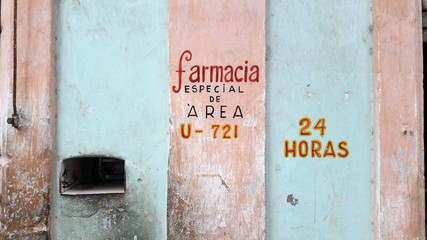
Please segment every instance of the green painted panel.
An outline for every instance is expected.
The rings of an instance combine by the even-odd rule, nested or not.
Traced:
[[[167,34],[168,12],[167,1],[128,0],[124,1],[104,0],[62,0],[58,5],[57,40],[58,116],[58,128],[57,132],[58,156],[56,179],[60,176],[60,161],[70,156],[107,154],[125,159],[127,193],[116,195],[76,196],[60,196],[57,184],[54,190],[54,235],[55,239],[166,239],[166,210],[168,138],[168,38]]]
[[[267,239],[372,239],[372,152],[371,148],[372,132],[372,117],[371,26],[371,2],[367,0],[357,1],[336,0],[320,1],[281,1],[270,0],[267,5],[267,51],[266,146],[267,222]],[[309,156],[304,158],[298,154],[295,158],[291,156],[284,157],[285,140],[300,142],[306,140],[309,147]],[[345,140],[348,144],[349,156],[345,158],[322,157],[328,140],[333,141],[335,154],[339,154],[338,143]],[[302,117],[309,117],[312,121],[311,126],[308,130],[312,132],[312,136],[299,136],[300,127],[299,122]],[[316,139],[322,142],[321,158],[311,158],[311,141]],[[326,130],[324,136],[320,136],[320,130],[313,130],[313,126],[319,118],[325,118]]]

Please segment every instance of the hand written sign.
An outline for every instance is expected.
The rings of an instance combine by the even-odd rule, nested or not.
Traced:
[[[212,123],[211,128],[213,131],[212,135],[213,139],[217,139],[220,135],[222,140],[223,139],[227,139],[238,138],[238,132],[239,126],[237,125],[231,126],[233,125],[227,124],[222,125],[218,124],[213,124]],[[183,139],[189,139],[192,135],[193,130],[191,122],[187,124],[180,124],[180,134]],[[197,133],[204,133],[203,129],[195,129],[194,132]]]
[[[189,69],[190,73],[188,77],[189,82],[193,83],[216,82],[259,82],[259,66],[257,65],[247,66],[248,62],[246,59],[244,67],[241,65],[234,67],[230,65],[223,66],[219,65],[212,65],[208,66],[200,65],[194,65]],[[186,73],[187,71],[183,69],[183,60],[190,62],[192,59],[192,54],[190,50],[185,50],[181,55],[179,63],[179,68],[176,72],[178,73],[178,85],[172,87],[173,92],[178,93],[181,91],[183,79],[183,73]]]
[[[304,140],[299,141],[293,140],[291,145],[289,140],[284,140],[284,155],[287,159],[290,155],[294,158],[298,157],[304,158],[310,155],[313,158],[325,158],[330,157],[334,158],[338,156],[340,158],[345,158],[349,156],[349,151],[347,147],[348,145],[346,141],[342,141],[337,144],[338,153],[335,150],[334,143],[328,140],[323,149],[322,141],[318,140],[313,140],[309,143],[308,141]],[[308,130],[311,125],[311,118],[305,117],[300,119],[299,124],[301,127],[299,134],[301,136],[311,136],[312,132]],[[313,128],[315,130],[319,130],[321,138],[323,137],[327,128],[325,118],[320,118],[315,124]]]

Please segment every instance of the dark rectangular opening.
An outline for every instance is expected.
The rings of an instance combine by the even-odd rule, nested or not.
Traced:
[[[103,194],[125,193],[125,171],[124,160],[116,158],[99,156],[92,156],[86,157],[75,157],[66,159],[62,161],[62,166],[60,180],[60,193],[64,195],[80,195]]]

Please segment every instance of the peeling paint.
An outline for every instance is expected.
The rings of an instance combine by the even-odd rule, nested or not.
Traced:
[[[294,197],[293,198],[293,194],[291,194],[287,196],[287,200],[286,201],[292,205],[295,206],[298,204],[298,199]]]
[[[243,123],[243,126],[248,127],[256,127],[258,121],[255,117],[250,114],[248,114],[245,119]]]
[[[2,22],[3,31],[1,35],[0,68],[0,122],[0,126],[1,192],[0,220],[1,220],[0,238],[4,237],[8,239],[47,239],[51,207],[50,176],[51,164],[55,150],[55,104],[54,91],[55,87],[53,73],[52,56],[53,50],[51,42],[52,36],[52,1],[36,0],[26,4],[18,4],[17,41],[17,53],[19,57],[17,68],[17,109],[22,124],[19,129],[15,129],[8,125],[4,125],[5,119],[11,111],[10,101],[12,64],[10,55],[12,48],[12,1],[2,4]]]

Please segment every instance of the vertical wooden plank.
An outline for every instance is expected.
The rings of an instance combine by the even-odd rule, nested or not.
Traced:
[[[169,4],[170,21],[169,26],[170,53],[169,57],[170,85],[170,142],[168,204],[168,238],[173,239],[264,239],[265,231],[264,149],[265,129],[264,123],[265,79],[265,1],[219,1],[171,0]],[[188,127],[191,123],[191,136],[188,136]]]
[[[425,239],[425,223],[423,163],[424,150],[423,143],[423,103],[422,70],[422,54],[421,1],[408,1],[400,0],[394,1],[374,0],[375,38],[376,47],[374,58],[376,65],[374,73],[375,139],[375,161],[376,177],[374,226],[376,239]]]
[[[0,239],[35,239],[48,237],[48,224],[50,209],[50,170],[55,148],[55,81],[53,72],[52,45],[54,41],[52,31],[52,0],[35,0],[33,1],[18,1],[17,32],[17,110],[20,117],[20,126],[17,130],[10,125],[4,125],[4,116],[0,118],[5,146],[1,154],[2,166],[3,190],[1,201],[2,206],[1,210],[2,220],[0,234]],[[2,1],[2,22],[3,30],[1,38],[1,61],[0,78],[1,86],[9,85],[7,92],[1,91],[1,106],[2,112],[7,108],[7,116],[11,116],[12,112],[11,100],[12,94],[12,67],[13,1]],[[9,97],[10,101],[3,101]]]

